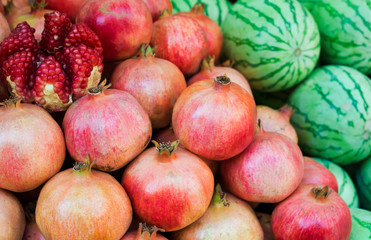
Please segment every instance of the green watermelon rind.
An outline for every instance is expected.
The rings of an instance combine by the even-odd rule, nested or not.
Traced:
[[[365,75],[356,70],[346,66],[330,65],[316,69],[301,85],[299,85],[291,95],[288,102],[294,111],[290,120],[297,132],[301,149],[308,155],[328,159],[339,164],[349,164],[358,162],[364,159],[371,154],[371,80]]]
[[[308,10],[295,0],[284,0],[280,1],[268,0],[240,0],[235,3],[222,24],[222,29],[224,36],[224,41],[222,53],[223,57],[234,60],[234,67],[242,73],[249,81],[252,88],[262,92],[275,92],[288,89],[304,80],[312,71],[316,65],[319,57],[320,49],[320,38],[319,31],[315,22]]]
[[[356,208],[350,208],[350,210],[352,218],[352,229],[351,234],[349,240],[356,240],[371,239],[371,212],[367,210]]]
[[[341,198],[345,201],[347,205],[351,208],[355,207],[355,208],[359,207],[359,199],[357,191],[355,186],[352,180],[346,171],[338,165],[328,160],[313,157],[315,160],[323,165],[333,173],[337,181],[338,185],[338,193]]]
[[[358,190],[360,199],[361,207],[367,209],[371,211],[371,157],[370,157],[364,161],[361,165],[356,175],[356,183]]]

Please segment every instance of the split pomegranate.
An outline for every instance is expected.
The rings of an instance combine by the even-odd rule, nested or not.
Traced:
[[[8,23],[6,19],[3,14],[0,14],[0,42],[4,40],[10,33],[10,28]]]
[[[0,189],[0,210],[1,208],[0,215],[0,239],[21,240],[24,232],[26,222],[25,221],[25,217],[24,212],[22,206],[16,197],[9,192],[2,189]]]
[[[30,202],[26,205],[25,210],[26,218],[27,222],[26,223],[26,227],[23,236],[23,240],[45,240],[45,239],[42,234],[36,223],[35,217],[35,213],[36,203],[34,202]]]
[[[166,240],[168,239],[160,235],[157,235],[157,231],[163,231],[163,230],[158,228],[155,226],[149,226],[145,223],[140,223],[137,231],[132,231],[125,234],[121,240]]]
[[[298,137],[294,127],[290,123],[290,117],[292,113],[292,109],[289,105],[285,105],[278,110],[275,110],[267,106],[259,105],[257,107],[257,118],[261,120],[263,126],[266,132],[276,132],[284,135],[288,137],[296,143],[298,143]]]
[[[190,12],[180,12],[176,14],[179,15],[183,15],[188,16],[196,20],[204,30],[206,36],[208,49],[207,54],[215,57],[215,60],[218,60],[222,48],[223,42],[223,34],[221,29],[219,25],[210,18],[209,17],[205,15],[205,5],[206,4],[197,2],[193,7]]]
[[[203,157],[214,160],[224,160],[233,157],[240,153],[249,145],[252,140],[254,133],[256,118],[256,108],[254,100],[248,92],[238,85],[231,82],[227,76],[219,76],[214,79],[209,79],[197,82],[188,87],[179,97],[173,109],[172,123],[175,134],[180,139],[180,143],[187,149]]]
[[[75,19],[80,9],[85,1],[86,0],[62,0],[64,1],[56,0],[46,0],[47,5],[49,9],[57,10],[60,12],[66,13],[72,22],[75,22]]]
[[[177,148],[178,141],[171,143],[159,143],[155,142],[155,147],[149,148],[137,157],[125,170],[122,179],[122,184],[127,191],[133,205],[134,211],[140,220],[168,231],[175,231],[183,228],[194,222],[202,216],[207,209],[213,194],[214,182],[213,174],[208,166],[198,157],[185,149]]]
[[[248,239],[255,240],[263,240],[263,231],[255,214],[251,207],[245,202],[233,196],[233,195],[222,192],[220,185],[217,185],[213,198],[205,214],[198,220],[196,222],[185,228],[172,234],[172,239],[177,240],[202,239],[225,240],[225,239],[232,240],[238,240],[245,239],[248,235]]]
[[[128,197],[125,191],[122,187],[113,177],[106,173],[90,169],[94,163],[91,163],[89,157],[86,157],[84,162],[78,163],[72,169],[68,169],[59,173],[47,182],[43,188],[38,199],[36,209],[36,222],[45,238],[56,240],[72,239],[76,240],[91,239],[120,239],[128,229],[132,218],[132,208]]]
[[[0,76],[2,80],[7,86],[12,96],[19,97],[23,97],[23,101],[28,102],[35,102],[49,111],[65,111],[74,99],[75,100],[86,94],[88,88],[96,86],[99,82],[103,68],[102,59],[102,48],[98,38],[93,31],[84,24],[71,26],[71,23],[67,16],[58,12],[54,12],[45,15],[45,25],[39,45],[41,49],[38,49],[38,45],[34,35],[35,29],[32,28],[25,22],[20,23],[0,45],[0,65],[2,62],[2,68],[0,72]]]
[[[199,70],[202,59],[207,55],[208,48],[206,35],[203,29],[195,19],[184,15],[170,15],[166,12],[159,20],[154,23],[153,28],[152,36],[150,44],[153,47],[157,46],[156,55],[173,63],[186,75],[190,75],[195,73]]]
[[[304,167],[303,156],[300,149],[297,144],[282,134],[264,131],[262,126],[259,124],[260,130],[256,134],[252,142],[242,153],[235,157],[221,163],[220,167],[220,171],[223,181],[227,187],[232,193],[241,198],[248,201],[257,202],[276,203],[281,201],[293,193],[300,183],[303,177],[304,171]]]
[[[336,178],[332,172],[331,172],[324,166],[313,159],[308,157],[304,157],[304,176],[301,182],[301,184],[318,184],[327,185],[336,192],[338,192],[338,184]]]
[[[124,166],[133,159],[146,148],[151,138],[152,130],[150,120],[147,114],[133,96],[126,92],[114,89],[106,89],[104,80],[102,84],[89,90],[87,95],[72,104],[67,111],[63,120],[63,127],[68,151],[73,159],[81,163],[87,154],[90,154],[92,158],[96,160],[95,168],[105,171],[114,171]]]
[[[335,240],[348,240],[350,235],[352,223],[351,215],[348,207],[342,198],[335,192],[334,192],[327,186],[315,184],[306,184],[300,186],[290,197],[278,205],[273,211],[271,224],[274,235],[277,240],[293,239],[302,240],[318,239]]]
[[[143,0],[143,1],[151,12],[153,22],[157,21],[161,13],[163,13],[165,9],[166,10],[171,14],[172,12],[172,4],[170,0]]]
[[[230,66],[216,66],[214,65],[215,61],[215,57],[207,56],[204,60],[203,58],[202,64],[201,71],[195,75],[187,81],[187,85],[189,86],[195,82],[211,78],[214,78],[225,74],[230,78],[231,82],[238,84],[253,96],[252,91],[248,82],[244,76],[241,73],[234,69]]]
[[[97,33],[104,49],[104,61],[112,61],[125,59],[134,56],[139,52],[141,44],[150,42],[152,30],[152,19],[151,14],[143,1],[133,0],[127,0],[123,1],[119,0],[91,0],[85,2],[79,12],[76,18],[76,23],[85,23]]]
[[[175,103],[180,94],[186,87],[186,81],[181,71],[172,63],[166,60],[154,57],[155,55],[153,50],[149,45],[146,49],[143,44],[139,58],[128,59],[117,66],[110,80],[113,88],[125,91],[129,93],[136,98],[136,99],[146,111],[150,117],[153,128],[161,128],[169,125],[171,120],[172,112]]]
[[[19,99],[12,99],[4,102],[0,108],[0,169],[2,169],[0,175],[0,188],[6,189],[16,192],[22,192],[29,191],[36,188],[59,171],[64,161],[66,153],[65,150],[65,144],[62,130],[49,113],[40,107],[29,104],[21,104]]]

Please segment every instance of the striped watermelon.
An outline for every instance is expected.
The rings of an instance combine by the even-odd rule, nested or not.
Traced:
[[[322,159],[316,158],[312,158],[314,159],[318,162],[325,166],[327,168],[333,173],[336,178],[338,185],[338,193],[341,198],[345,201],[350,208],[355,207],[359,207],[359,200],[356,188],[352,180],[346,171],[338,165],[330,161]]]
[[[313,5],[311,12],[317,23],[321,34],[321,44],[322,48],[321,57],[321,61],[325,63],[345,65],[353,67],[366,74],[371,74],[371,0],[318,0],[317,3]]]
[[[241,0],[234,4],[222,25],[222,29],[224,34],[223,56],[235,61],[234,67],[244,74],[253,88],[263,92],[274,92],[287,89],[301,82],[305,77],[309,75],[316,65],[319,57],[320,47],[320,38],[317,26],[309,11],[303,7],[300,3],[295,0]]]
[[[309,10],[311,10],[313,8],[314,4],[315,4],[319,1],[321,0],[299,0],[300,3]]]
[[[191,10],[191,9],[197,2],[206,4],[205,5],[205,15],[209,17],[213,20],[220,25],[221,25],[224,19],[229,11],[231,7],[231,3],[227,0],[171,0],[173,7],[173,12],[174,14],[178,12],[187,12]]]
[[[371,157],[370,157],[362,163],[356,175],[356,182],[359,194],[360,199],[361,207],[366,209],[371,210]]]
[[[371,212],[363,209],[355,208],[351,208],[350,210],[352,218],[352,227],[351,234],[349,240],[367,240],[371,239]]]
[[[289,105],[293,106],[294,112],[291,117],[291,121],[297,132],[301,148],[308,156],[315,156],[328,159],[340,164],[349,164],[358,162],[365,158],[371,154],[371,81],[367,76],[352,68],[344,66],[325,66],[315,70],[313,74],[291,94],[289,101]]]

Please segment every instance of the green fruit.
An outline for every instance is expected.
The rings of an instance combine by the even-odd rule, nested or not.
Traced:
[[[299,0],[300,3],[309,10],[309,11],[313,8],[314,4],[318,3],[319,0]]]
[[[356,70],[345,66],[325,66],[315,70],[306,81],[297,88],[291,95],[289,99],[289,105],[293,107],[294,112],[291,117],[291,122],[297,132],[301,148],[308,156],[315,156],[328,159],[339,164],[349,164],[361,161],[371,154],[371,81],[368,77]]]
[[[231,3],[227,0],[171,0],[173,7],[173,12],[174,14],[178,12],[187,12],[191,10],[192,8],[197,2],[206,4],[205,5],[205,15],[209,17],[214,21],[220,25],[221,25],[223,21],[231,7]]]
[[[314,159],[318,162],[320,163],[330,170],[334,175],[337,181],[338,185],[338,193],[340,197],[344,200],[349,207],[358,207],[359,205],[359,200],[356,188],[352,180],[345,170],[343,169],[338,165],[330,161],[322,159],[316,158],[312,158]]]
[[[321,44],[322,48],[321,57],[321,61],[330,64],[337,64],[350,66],[357,69],[365,74],[371,74],[371,0],[318,0],[313,6],[311,12],[318,25],[321,36]]]
[[[290,88],[305,79],[312,71],[316,65],[319,57],[320,47],[320,38],[317,26],[309,11],[303,7],[300,3],[295,0],[241,0],[235,3],[222,24],[222,29],[224,36],[223,53],[224,57],[235,61],[234,67],[240,71],[248,80],[252,88],[264,92],[274,92],[284,90]]]
[[[362,163],[356,175],[356,182],[359,194],[361,205],[361,207],[366,209],[371,210],[371,157],[370,157]]]
[[[352,227],[351,234],[349,240],[364,240],[371,239],[371,212],[363,209],[355,208],[351,208],[350,210],[352,218]]]

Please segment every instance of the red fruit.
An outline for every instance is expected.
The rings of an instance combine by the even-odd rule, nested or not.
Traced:
[[[338,192],[338,184],[335,176],[324,166],[313,159],[308,157],[304,157],[304,176],[301,182],[301,184],[318,184],[327,185],[336,192]]]
[[[180,12],[176,14],[179,15],[183,15],[188,16],[196,20],[200,25],[203,29],[206,35],[207,41],[208,50],[207,54],[211,56],[214,56],[216,60],[218,60],[222,48],[223,42],[223,34],[221,29],[217,23],[212,20],[212,19],[205,15],[204,10],[205,12],[205,4],[203,3],[199,3],[197,2],[193,7],[190,12]]]
[[[170,0],[143,0],[143,1],[151,12],[153,22],[157,21],[161,13],[163,13],[166,9],[171,15],[172,13],[172,4]]]
[[[261,126],[261,130],[255,135],[253,140],[249,146],[239,155],[221,163],[220,168],[221,176],[225,184],[230,191],[237,196],[247,201],[273,203],[280,202],[293,193],[300,183],[303,177],[304,169],[303,157],[298,145],[282,134],[270,132],[265,132]]]
[[[334,192],[327,186],[315,184],[300,185],[297,190],[287,199],[278,205],[273,211],[271,224],[274,235],[277,240],[293,239],[300,240],[322,239],[327,240],[345,240],[349,239],[352,225],[352,221],[349,209],[346,204],[336,192]]]
[[[208,49],[206,35],[203,29],[197,21],[189,16],[179,15],[168,16],[164,15],[161,19],[155,22],[153,26],[152,38],[150,44],[153,47],[157,46],[156,55],[173,63],[186,75],[190,75],[196,73],[200,66],[202,60],[207,54]]]
[[[181,230],[176,232],[172,235],[172,239],[177,240],[202,239],[224,240],[225,239],[232,240],[251,239],[263,239],[263,231],[255,214],[251,207],[245,202],[233,196],[233,195],[222,192],[220,185],[217,185],[213,198],[206,212],[199,220],[187,227]]]
[[[64,46],[67,50],[70,47],[78,47],[82,44],[83,44],[95,50],[100,54],[104,53],[103,52],[103,49],[98,37],[86,24],[76,24],[74,25],[73,25],[70,31],[64,40]]]
[[[149,42],[151,38],[152,26],[152,20],[150,12],[143,1],[133,0],[91,0],[84,3],[76,18],[77,23],[86,23],[90,28],[96,32],[102,44],[104,51],[104,61],[114,61],[129,58],[135,55],[139,52],[141,44]]]
[[[213,79],[204,80],[193,84],[183,91],[176,103],[173,110],[172,122],[174,131],[180,142],[185,148],[203,157],[214,160],[224,160],[232,157],[240,153],[249,145],[253,138],[256,118],[256,109],[254,101],[251,95],[241,87],[235,83],[231,83],[229,78],[225,76],[220,76]]]
[[[290,117],[292,112],[292,108],[285,104],[280,110],[275,110],[267,106],[259,105],[257,107],[257,119],[260,119],[264,128],[265,132],[274,132],[282,134],[288,137],[296,143],[298,142],[297,134],[294,127],[290,123]]]
[[[63,122],[63,127],[68,151],[73,159],[81,163],[87,154],[90,154],[92,158],[96,160],[94,167],[104,171],[114,171],[124,166],[133,159],[146,148],[151,138],[152,129],[148,115],[136,100],[129,93],[114,89],[105,89],[104,82],[94,89],[90,89],[88,94],[72,104],[66,113]]]
[[[150,117],[153,128],[159,128],[167,126],[170,124],[173,107],[177,99],[181,93],[186,87],[186,81],[181,71],[173,64],[166,60],[154,57],[154,53],[151,47],[144,48],[143,45],[141,54],[138,58],[128,59],[117,66],[111,78],[112,87],[116,89],[122,90],[127,92],[134,96],[141,105],[146,111]]]
[[[128,197],[125,191],[119,183],[109,174],[91,169],[92,164],[87,156],[85,161],[74,166],[73,169],[68,169],[59,173],[48,181],[43,188],[38,199],[36,209],[36,222],[46,239],[72,239],[76,240],[89,239],[120,239],[127,230],[132,219],[132,208]]]
[[[22,206],[16,197],[7,191],[0,189],[0,207],[1,211],[0,218],[0,239],[22,240],[22,238],[25,227],[25,219],[24,212]]]
[[[3,14],[0,14],[0,42],[2,42],[10,33],[10,28],[8,23],[6,19]]]
[[[84,0],[66,0],[62,1],[58,0],[46,0],[46,1],[48,8],[55,10],[57,10],[60,12],[66,13],[72,22],[76,21],[75,20],[75,18],[84,2],[86,1]]]
[[[213,175],[210,169],[200,158],[186,150],[181,148],[177,149],[178,141],[171,143],[163,143],[159,144],[155,143],[156,147],[149,148],[141,154],[126,168],[122,178],[122,184],[127,191],[132,202],[134,211],[140,220],[159,227],[167,231],[175,231],[184,228],[199,219],[206,211],[211,199],[213,193],[214,181]]]
[[[256,215],[258,219],[264,233],[264,240],[275,240],[273,232],[271,226],[271,220],[272,216],[269,214],[264,213],[256,212]]]
[[[201,71],[195,75],[187,81],[187,85],[189,86],[195,82],[211,78],[214,78],[225,74],[230,78],[231,82],[238,84],[253,96],[252,91],[248,82],[244,76],[239,72],[231,67],[227,66],[215,66],[214,64],[215,58],[209,56],[204,59],[203,58],[202,64]]]
[[[59,171],[65,158],[65,144],[62,130],[48,112],[40,107],[29,104],[21,104],[19,99],[6,101],[0,109],[0,169],[2,169],[0,176],[0,188],[7,189],[16,192],[20,192],[29,191],[36,188]]]
[[[163,231],[163,230],[158,228],[155,226],[148,226],[145,222],[144,224],[140,223],[137,231],[132,231],[125,234],[121,239],[122,240],[166,240],[168,239],[160,235],[157,235],[157,231]]]
[[[35,218],[35,213],[36,203],[34,202],[30,202],[26,205],[25,210],[25,212],[27,221],[25,230],[23,236],[23,240],[45,240],[45,239],[42,234],[36,223]]]

